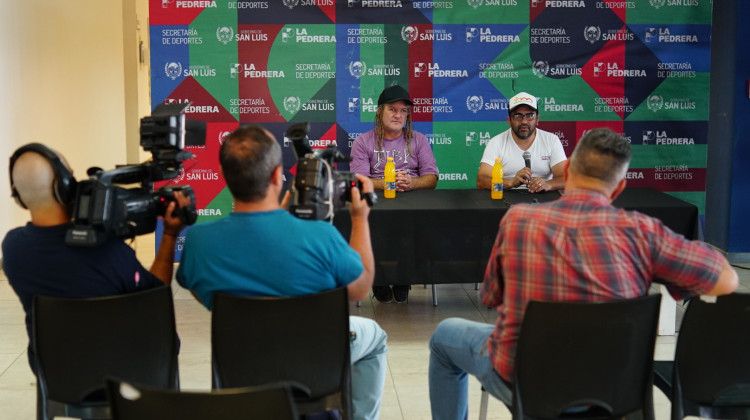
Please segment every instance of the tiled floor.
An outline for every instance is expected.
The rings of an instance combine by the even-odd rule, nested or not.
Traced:
[[[351,313],[375,319],[387,331],[389,348],[388,361],[389,368],[381,411],[381,420],[415,420],[430,419],[427,373],[429,353],[427,342],[436,325],[444,318],[456,316],[479,321],[494,322],[495,313],[478,303],[478,293],[472,285],[462,285],[442,285],[438,287],[439,306],[433,308],[431,289],[420,286],[413,287],[408,304],[381,304],[376,301],[365,301],[361,307],[351,306]],[[27,342],[22,307],[3,275],[0,279],[0,420],[35,419],[35,378],[28,367],[26,352]],[[181,339],[180,366],[181,385],[183,389],[210,390],[210,313],[197,303],[189,292],[181,288],[174,282],[175,304],[178,328]],[[664,336],[657,339],[656,359],[671,359],[675,341],[675,336]],[[138,253],[145,265],[149,267],[153,252],[153,239],[147,236],[138,239]],[[660,391],[655,390],[656,419],[669,420],[669,402]],[[470,387],[470,418],[477,418],[480,392],[478,382],[472,380]],[[489,409],[491,419],[510,419],[510,414],[500,402],[491,399]],[[742,280],[741,292],[750,292],[750,270],[738,269]]]

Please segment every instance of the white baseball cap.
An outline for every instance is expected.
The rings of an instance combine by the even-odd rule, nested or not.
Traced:
[[[525,92],[521,92],[509,99],[509,114],[517,107],[521,105],[526,105],[532,108],[536,111],[538,110],[537,105],[537,100],[535,96]]]

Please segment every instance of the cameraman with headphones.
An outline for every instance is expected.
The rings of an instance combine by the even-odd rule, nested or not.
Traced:
[[[71,215],[76,196],[77,182],[63,158],[50,148],[38,143],[31,143],[17,149],[11,157],[9,169],[12,195],[20,206],[30,211],[31,222],[8,232],[2,243],[3,269],[13,289],[20,299],[26,314],[26,323],[29,340],[29,363],[35,374],[31,327],[32,296],[39,295],[78,298],[108,296],[139,291],[171,283],[173,271],[174,249],[177,237],[184,225],[180,218],[172,214],[175,208],[187,206],[190,200],[181,193],[175,193],[175,201],[169,204],[164,219],[164,231],[160,246],[152,266],[148,271],[138,262],[134,250],[120,239],[112,238],[100,246],[88,247],[68,246],[65,241],[66,232],[72,227]]]

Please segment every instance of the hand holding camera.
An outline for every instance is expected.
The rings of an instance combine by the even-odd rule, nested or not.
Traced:
[[[354,217],[367,217],[369,213],[369,209],[372,205],[371,200],[376,197],[374,193],[374,188],[372,182],[369,178],[359,174],[354,175],[358,183],[357,187],[350,190],[351,196],[350,214]]]
[[[183,167],[182,162],[193,157],[192,153],[184,150],[185,145],[202,145],[205,141],[205,123],[186,119],[184,112],[189,103],[163,104],[156,107],[152,115],[141,120],[141,145],[143,149],[152,153],[152,160],[138,165],[125,165],[109,171],[94,167],[88,170],[89,179],[78,183],[73,214],[75,226],[66,233],[66,244],[81,246],[95,246],[111,238],[132,238],[138,235],[155,232],[157,216],[165,216],[165,228],[176,229],[177,225],[166,226],[168,218],[170,225],[177,217],[183,226],[195,223],[197,216],[194,192],[190,186],[170,185],[153,192],[153,183],[157,181],[175,178]],[[139,187],[127,188],[116,185],[139,183]],[[164,213],[171,207],[175,209],[168,216]],[[170,205],[178,199],[180,205]]]
[[[195,196],[192,189],[187,190],[183,188],[168,187],[158,191],[163,198],[163,204],[167,206],[164,209],[163,215],[164,233],[176,236],[185,226],[194,224],[197,219],[197,211],[195,211]],[[170,197],[168,202],[166,196]]]

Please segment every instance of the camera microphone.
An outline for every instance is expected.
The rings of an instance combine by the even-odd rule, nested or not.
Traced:
[[[313,151],[309,144],[307,137],[310,129],[310,126],[308,122],[294,124],[285,131],[285,137],[291,141],[297,160],[303,159],[306,155],[313,153]]]
[[[336,148],[329,146],[317,154],[320,159],[322,159],[333,162],[348,162],[352,160],[351,157],[345,156],[339,151]]]

